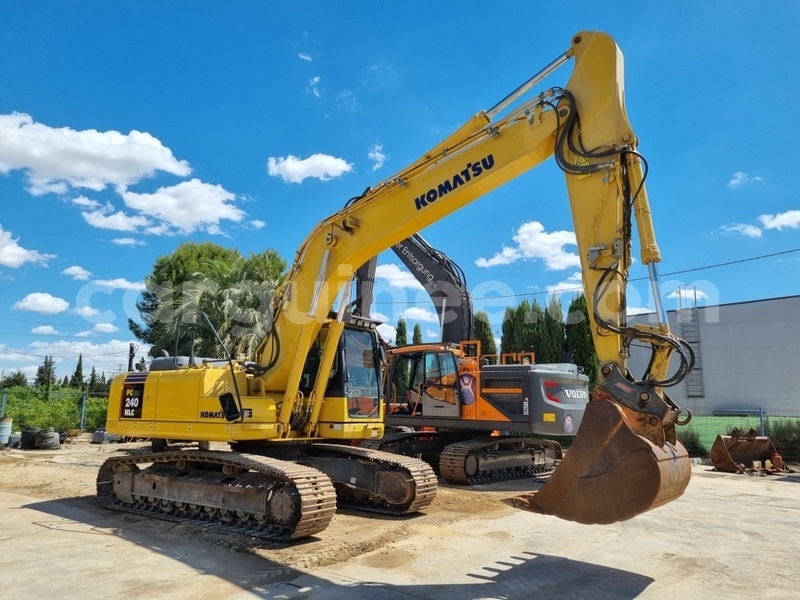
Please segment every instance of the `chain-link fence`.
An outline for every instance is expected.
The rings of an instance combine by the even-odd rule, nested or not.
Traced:
[[[744,434],[753,429],[757,435],[769,437],[776,449],[781,455],[785,463],[800,464],[800,409],[795,410],[770,411],[763,408],[754,409],[723,409],[693,410],[692,419],[688,425],[678,428],[678,435],[692,457],[707,458],[717,435],[729,435],[735,428]]]
[[[729,435],[735,427],[745,434],[753,428],[759,436],[768,436],[786,463],[800,465],[800,410],[769,411],[762,408],[752,409],[734,409],[694,410],[691,422],[687,426],[678,427],[678,435],[692,457],[707,458],[717,435]],[[0,416],[12,417],[14,430],[21,430],[27,427],[52,427],[57,431],[80,429],[91,432],[105,427],[107,403],[107,396],[103,393],[90,394],[79,390],[64,389],[47,392],[34,388],[9,388],[2,391],[0,399]],[[557,439],[566,449],[571,444],[572,437]]]

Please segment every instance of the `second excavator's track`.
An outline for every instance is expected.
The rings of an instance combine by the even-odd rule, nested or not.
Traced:
[[[404,515],[421,511],[428,507],[434,500],[438,487],[437,477],[430,465],[419,459],[362,447],[318,443],[311,446],[309,456],[323,456],[328,455],[358,461],[365,461],[383,473],[391,475],[396,486],[400,481],[405,488],[401,495],[407,498],[400,502],[394,502],[374,492],[370,492],[360,487],[357,481],[350,485],[345,482],[338,483],[334,480],[337,490],[337,499],[339,508],[344,508],[389,515]]]
[[[332,482],[324,473],[303,465],[261,456],[244,456],[236,452],[214,451],[179,451],[141,454],[110,458],[103,463],[97,476],[97,493],[101,504],[111,509],[146,515],[177,522],[211,524],[222,529],[263,539],[278,541],[294,540],[318,534],[328,526],[336,510],[336,494]],[[243,498],[251,498],[256,505],[263,501],[261,510],[236,505]],[[147,487],[136,482],[136,477],[147,477]],[[149,465],[144,470],[139,465]]]
[[[439,473],[447,482],[465,485],[472,485],[548,474],[552,473],[561,455],[561,446],[556,442],[533,437],[501,436],[485,436],[451,444],[445,447],[440,456],[439,465]],[[532,460],[530,465],[509,467],[502,466],[502,461],[498,461],[496,468],[492,468],[493,457],[510,450],[524,455],[523,448],[531,451],[551,449],[553,456],[552,464],[535,464]]]

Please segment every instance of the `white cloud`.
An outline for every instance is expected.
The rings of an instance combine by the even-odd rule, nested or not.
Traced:
[[[752,238],[759,238],[762,234],[762,230],[756,226],[748,224],[731,224],[720,227],[723,233],[728,234],[737,233]]]
[[[654,313],[653,309],[646,307],[640,307],[626,306],[626,316],[634,316],[643,314]]]
[[[80,196],[72,199],[72,203],[78,206],[89,208],[96,208],[100,207],[100,203],[98,201],[90,199],[84,196]]]
[[[104,372],[108,379],[114,374],[127,369],[127,357],[131,340],[112,339],[101,343],[94,343],[90,340],[85,339],[78,341],[63,340],[51,341],[44,340],[33,342],[30,346],[38,356],[54,356],[56,362],[64,365],[58,372],[65,371],[65,375],[73,372],[79,355],[82,355],[84,372],[87,376],[93,366],[99,374]],[[137,358],[147,353],[150,347],[146,345],[139,345],[137,352]],[[28,350],[28,354],[32,353]]]
[[[92,282],[101,287],[104,287],[112,289],[120,289],[140,291],[144,291],[146,288],[144,282],[131,282],[123,278],[116,278],[111,280],[96,280]]]
[[[800,227],[800,210],[790,210],[783,213],[775,214],[777,215],[766,214],[759,216],[759,220],[766,229],[776,229],[780,230],[786,227],[795,229]]]
[[[93,330],[99,333],[110,333],[118,331],[118,327],[110,323],[98,323],[94,325]]]
[[[562,231],[546,232],[543,225],[537,221],[532,221],[521,224],[513,238],[518,246],[514,248],[505,247],[491,258],[478,258],[474,263],[480,267],[487,267],[510,264],[522,259],[541,259],[548,270],[560,270],[580,266],[580,261],[578,255],[565,250],[564,246],[577,244],[574,232]]]
[[[30,193],[39,195],[49,192],[64,193],[70,188],[86,188],[99,191],[109,185],[126,186],[162,172],[185,177],[192,172],[189,163],[174,158],[172,151],[149,133],[136,131],[125,134],[116,131],[76,130],[67,127],[57,128],[34,122],[30,115],[19,113],[0,115],[0,174],[19,169],[25,172]]]
[[[307,54],[303,53],[298,53],[298,57],[302,60],[309,62],[311,62],[313,60],[311,56]]]
[[[375,271],[375,280],[386,280],[391,288],[408,288],[421,290],[425,289],[412,273],[395,264],[387,264],[383,265],[377,265]]]
[[[298,158],[292,155],[285,157],[268,157],[268,173],[272,176],[277,176],[287,183],[300,183],[307,178],[314,178],[324,181],[337,177],[352,170],[352,165],[342,159],[328,155],[317,153],[305,159]]]
[[[318,75],[309,80],[308,88],[306,89],[316,97],[321,98],[321,93],[319,88],[319,84],[321,79]]]
[[[83,212],[82,215],[85,221],[90,225],[96,228],[130,232],[136,231],[140,228],[150,225],[151,221],[146,216],[129,215],[121,211],[113,212],[109,211],[114,209],[109,205],[92,212]]]
[[[31,333],[36,334],[45,335],[49,335],[58,334],[59,332],[52,327],[53,326],[44,325],[35,327],[31,330]]]
[[[84,306],[80,307],[77,307],[72,310],[72,312],[81,316],[87,318],[94,316],[100,313],[99,309],[89,306]]]
[[[111,240],[113,244],[124,246],[143,246],[147,244],[143,241],[138,239],[126,237],[124,238],[116,238]]]
[[[709,298],[708,294],[696,288],[678,287],[666,296],[670,299],[677,299],[679,298],[690,301],[707,299]],[[651,310],[647,312],[653,312]]]
[[[55,297],[48,293],[37,292],[29,294],[24,298],[13,305],[13,308],[17,310],[24,310],[46,314],[55,314],[66,311],[69,307],[69,303],[65,300],[61,298]]]
[[[584,291],[583,286],[581,272],[579,271],[574,273],[566,280],[553,285],[546,286],[546,291],[553,294],[568,293],[576,293]]]
[[[436,314],[429,310],[417,307],[411,307],[404,310],[399,316],[409,321],[417,321],[438,323],[438,318]]]
[[[152,193],[136,193],[122,190],[121,195],[126,205],[152,218],[157,219],[170,230],[174,227],[186,235],[201,230],[212,234],[219,233],[220,221],[225,220],[241,222],[247,214],[232,203],[236,196],[219,185],[205,183],[195,178],[170,187],[163,187]],[[157,233],[164,231],[162,227]]]
[[[91,272],[84,268],[76,265],[73,265],[62,271],[61,273],[72,277],[74,280],[83,281],[89,280],[92,274]]]
[[[255,229],[261,229],[265,227],[266,226],[266,222],[261,220],[256,219],[251,221],[250,220],[250,225]]]
[[[387,343],[391,345],[395,344],[396,336],[396,327],[386,324],[380,324],[376,328],[382,339]]]
[[[375,144],[369,149],[368,156],[371,161],[373,161],[373,170],[377,170],[381,168],[385,162],[386,156],[383,152],[383,146],[379,144]]]
[[[386,315],[382,313],[375,311],[371,311],[370,313],[370,317],[375,320],[379,321],[384,322],[384,323],[389,321],[389,317]]]
[[[736,172],[732,177],[730,181],[726,184],[729,189],[735,189],[740,187],[746,184],[751,182],[762,181],[762,177],[756,176],[752,177],[745,173],[741,172]]]
[[[47,261],[55,257],[57,255],[41,253],[35,250],[26,249],[19,245],[18,240],[13,238],[11,232],[4,230],[0,224],[0,265],[6,266],[12,268],[17,268],[28,262],[47,266]]]

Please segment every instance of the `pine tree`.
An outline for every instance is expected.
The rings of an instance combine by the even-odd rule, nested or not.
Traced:
[[[573,300],[570,305],[566,322],[566,353],[573,353],[573,362],[583,368],[585,373],[589,378],[589,385],[592,390],[596,384],[599,367],[599,360],[595,350],[588,314],[587,302],[584,295],[580,295]]]
[[[412,339],[412,344],[419,344],[423,343],[423,338],[420,325],[417,322],[414,327]]]
[[[83,389],[84,384],[84,380],[82,360],[82,354],[79,354],[79,356],[76,368],[69,382],[69,387],[77,389]]]
[[[90,393],[96,393],[100,391],[99,386],[99,380],[94,365],[92,368],[87,386],[87,391]]]
[[[57,384],[56,376],[52,356],[45,356],[44,363],[38,368],[34,383],[35,386],[44,389],[45,400],[49,400],[50,392],[53,386]]]

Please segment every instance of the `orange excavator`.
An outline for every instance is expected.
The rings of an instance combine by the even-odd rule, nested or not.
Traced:
[[[551,473],[564,454],[558,441],[574,436],[580,425],[589,396],[588,379],[574,363],[536,364],[535,352],[503,353],[497,365],[497,357],[482,356],[480,341],[473,340],[473,305],[463,270],[446,254],[434,248],[418,233],[391,247],[395,254],[430,295],[441,325],[441,341],[397,346],[388,349],[384,385],[386,434],[380,439],[362,441],[361,446],[422,458],[436,469],[438,475],[450,483],[475,484]],[[354,279],[357,294],[350,310],[356,314],[369,315],[376,264],[373,259],[358,269]]]
[[[518,507],[583,523],[609,523],[629,518],[679,497],[690,480],[690,460],[676,433],[681,411],[663,390],[681,380],[692,367],[691,348],[670,332],[661,298],[656,265],[660,261],[645,184],[646,167],[624,107],[623,57],[612,37],[587,30],[573,36],[567,51],[489,110],[482,111],[406,168],[347,202],[343,208],[318,224],[301,245],[283,286],[273,295],[270,330],[251,360],[171,357],[156,369],[119,375],[111,384],[106,429],[112,434],[170,440],[230,442],[233,451],[184,450],[111,458],[102,465],[97,480],[98,495],[109,508],[207,519],[281,539],[297,539],[324,530],[339,503],[398,515],[425,509],[436,490],[423,461],[348,445],[342,442],[382,437],[384,413],[380,380],[382,352],[372,320],[346,314],[354,270],[385,250],[552,157],[565,175],[600,373],[576,437],[560,466],[540,491],[517,500]],[[625,301],[634,220],[641,246],[640,259],[650,272],[659,323],[628,326]],[[631,343],[652,347],[652,358],[646,372],[636,379],[626,365]],[[566,85],[530,93],[549,73],[571,61],[574,67]],[[668,372],[672,357],[677,357],[677,371]]]

